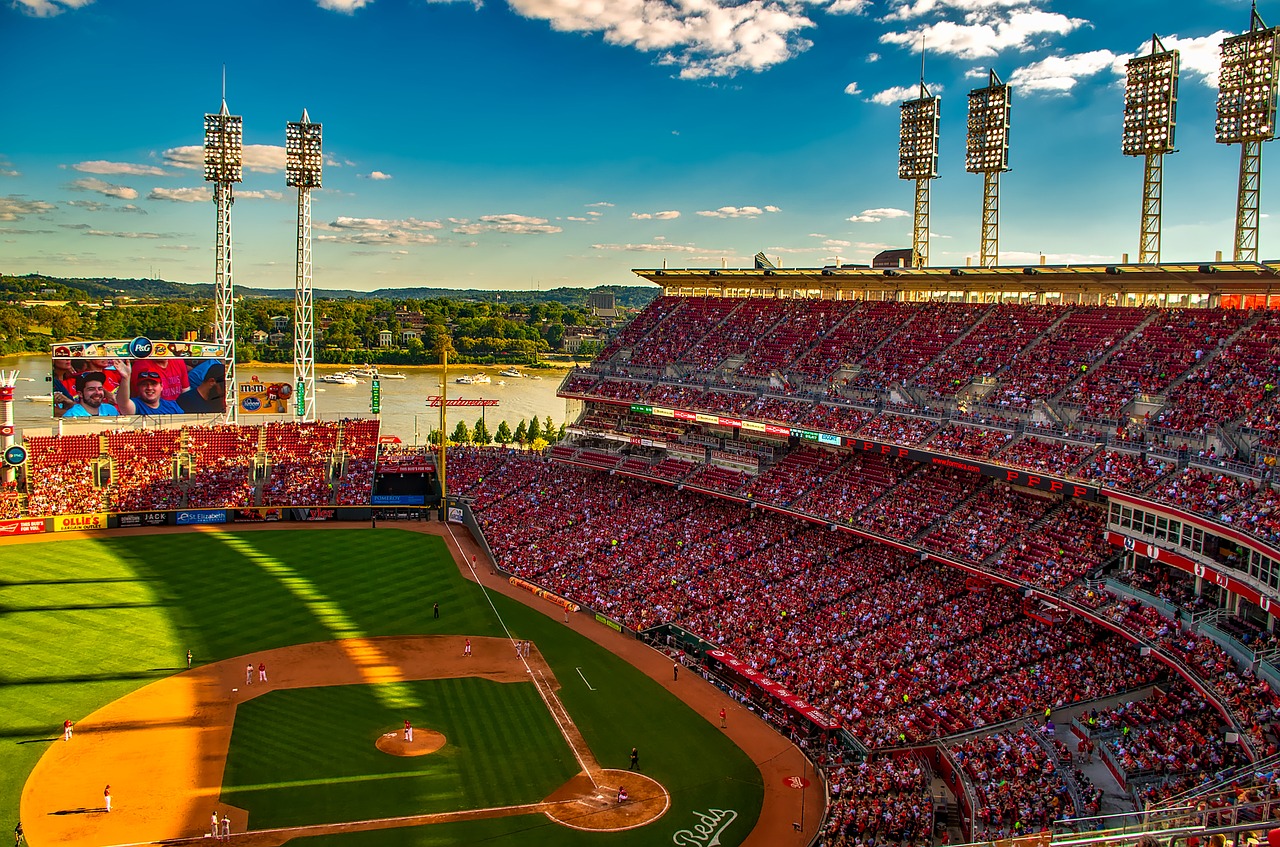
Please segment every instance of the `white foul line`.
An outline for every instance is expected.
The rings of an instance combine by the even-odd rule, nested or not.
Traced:
[[[575,668],[587,686],[589,690],[594,691],[596,690],[586,679],[582,672],[581,667]]]

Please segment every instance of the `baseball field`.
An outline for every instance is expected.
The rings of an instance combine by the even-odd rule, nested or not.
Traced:
[[[240,532],[219,530],[92,538],[0,546],[0,802],[10,829],[21,815],[31,845],[108,845],[169,840],[206,834],[215,809],[244,843],[345,845],[580,844],[742,843],[757,821],[765,793],[760,770],[721,730],[650,677],[547,612],[465,580],[441,537],[393,529],[290,529]],[[529,656],[517,656],[513,640],[530,641]],[[63,721],[75,721],[72,740],[63,741]],[[414,725],[414,741],[404,740],[404,721]]]

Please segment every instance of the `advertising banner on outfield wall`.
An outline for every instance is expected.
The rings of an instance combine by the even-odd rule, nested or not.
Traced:
[[[187,510],[176,513],[176,524],[181,525],[223,524],[227,522],[227,510],[207,510]]]
[[[371,498],[372,505],[398,505],[421,506],[425,504],[425,495],[421,494],[374,494]]]
[[[168,521],[168,514],[164,512],[146,512],[142,513],[126,513],[118,515],[118,528],[124,528],[153,527],[166,525]]]
[[[234,522],[270,522],[282,520],[282,512],[281,508],[263,507],[236,510],[234,514]]]
[[[45,519],[24,519],[22,520],[8,520],[0,521],[0,537],[21,535],[36,534],[45,532]]]
[[[88,514],[64,515],[53,517],[53,527],[55,532],[81,531],[106,529],[108,524],[106,513],[92,513]]]
[[[303,521],[314,522],[331,520],[335,518],[336,514],[335,510],[331,508],[295,508],[288,510],[291,514],[292,519],[296,521]]]
[[[464,523],[463,510],[457,507],[449,507],[447,511],[447,519],[449,522],[460,523]]]

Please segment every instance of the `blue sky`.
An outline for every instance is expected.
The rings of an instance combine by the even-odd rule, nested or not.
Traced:
[[[993,67],[1014,89],[1009,173],[1002,178],[1001,254],[1004,263],[1112,261],[1137,252],[1142,162],[1120,155],[1123,64],[1157,33],[1183,56],[1176,152],[1165,163],[1164,261],[1197,261],[1230,254],[1239,151],[1212,141],[1219,41],[1249,25],[1249,4],[1238,0],[492,0],[0,0],[0,272],[209,281],[213,275],[214,208],[199,166],[204,112],[218,111],[225,63],[228,109],[244,118],[246,168],[233,214],[235,282],[248,286],[293,287],[296,196],[283,182],[284,125],[306,110],[324,126],[325,186],[313,195],[316,287],[368,289],[412,285],[521,289],[636,283],[631,268],[748,266],[759,249],[789,267],[865,261],[883,248],[909,246],[912,184],[896,179],[898,104],[918,82],[923,35],[928,85],[942,97],[940,179],[933,184],[931,260],[934,265],[963,265],[979,248],[981,177],[964,172],[965,99]],[[1280,202],[1273,149],[1263,157],[1263,214]],[[1271,215],[1262,220],[1261,256],[1280,257],[1280,231]],[[1280,24],[1279,2],[1258,9],[1269,24]]]

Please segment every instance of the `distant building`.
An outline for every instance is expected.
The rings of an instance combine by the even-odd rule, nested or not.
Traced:
[[[263,344],[268,341],[269,335],[266,331],[259,329],[250,332],[250,339],[253,344]]]
[[[415,329],[402,329],[401,334],[401,338],[403,342],[407,342],[412,339],[421,339],[421,332]]]
[[[290,327],[290,318],[286,316],[273,316],[269,318],[274,329],[282,332]]]
[[[394,344],[394,333],[389,330],[381,330],[378,334],[378,346],[381,348],[391,348]]]
[[[609,323],[616,321],[619,317],[619,312],[616,306],[615,293],[607,291],[589,292],[588,301],[592,316]]]
[[[271,345],[278,347],[284,347],[288,345],[290,340],[289,336],[285,333],[278,331],[270,333],[267,337],[268,341]]]
[[[873,258],[871,266],[878,269],[911,267],[912,259],[912,251],[909,247],[882,251]]]

